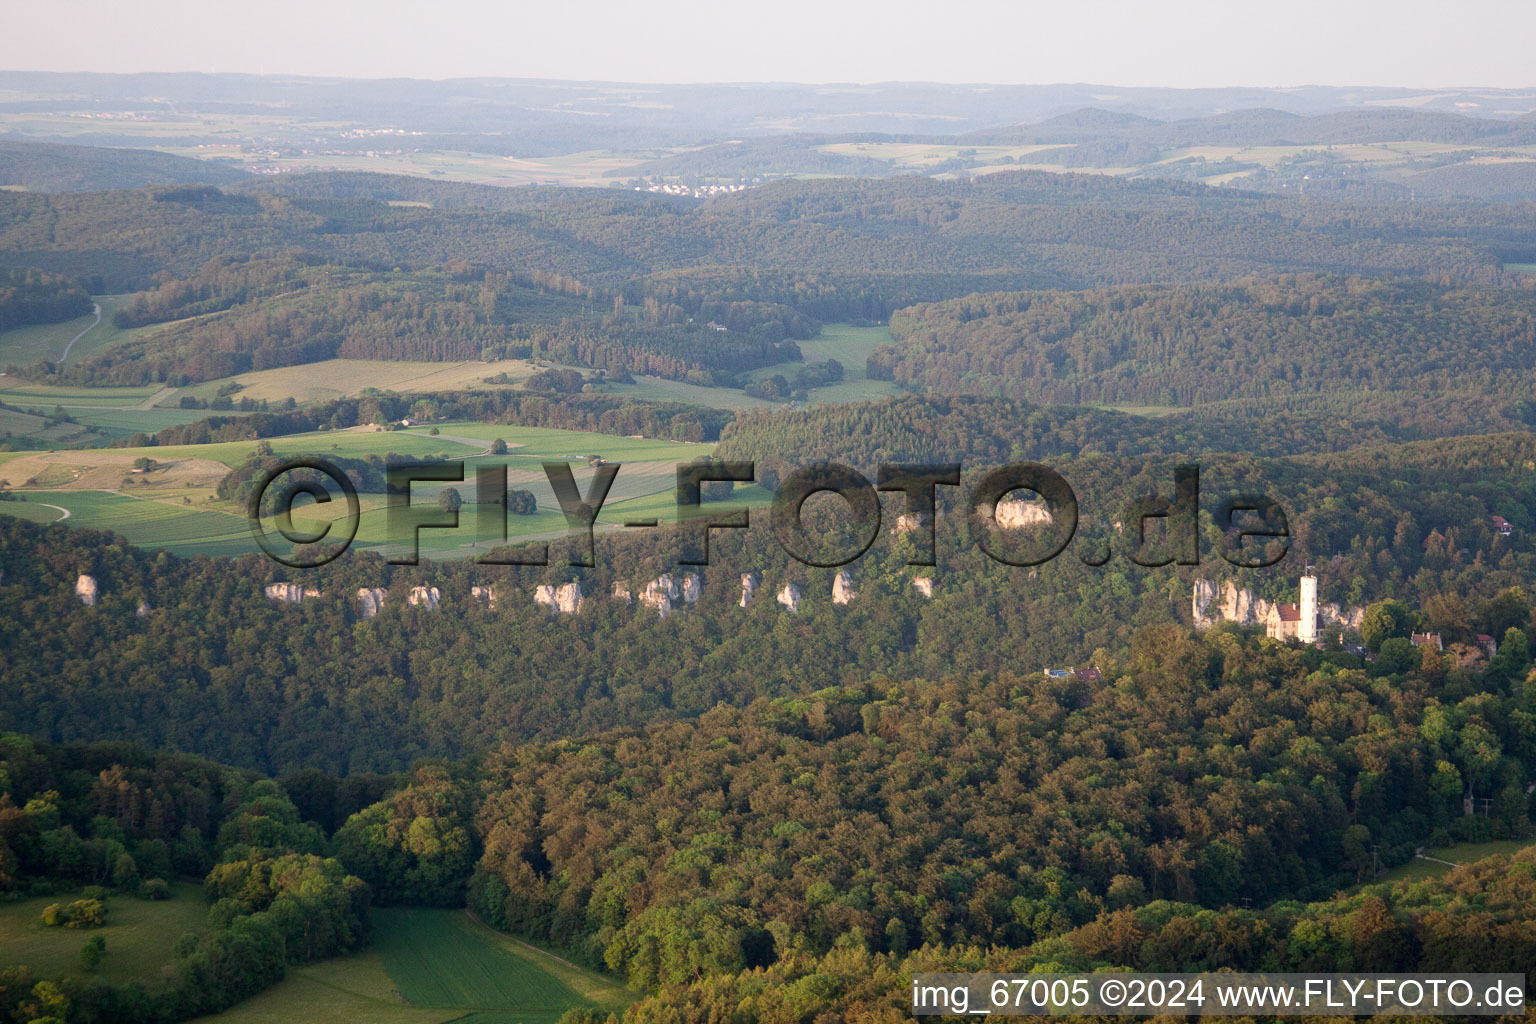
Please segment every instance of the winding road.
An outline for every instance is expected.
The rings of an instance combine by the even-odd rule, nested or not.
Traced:
[[[102,310],[99,303],[93,303],[93,311],[95,318],[93,323],[80,332],[67,343],[59,359],[60,364],[66,362],[70,351],[75,342],[76,342],[87,333],[99,325],[102,315]]]

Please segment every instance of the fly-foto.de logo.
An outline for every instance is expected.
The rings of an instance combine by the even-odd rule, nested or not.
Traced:
[[[1076,493],[1062,474],[1042,463],[1022,462],[989,469],[968,486],[961,506],[978,547],[991,559],[1011,566],[1038,566],[1071,550],[1084,564],[1099,567],[1118,555],[1137,566],[1198,565],[1202,559],[1200,468],[1192,464],[1175,466],[1169,492],[1131,498],[1115,528],[1116,539],[1079,537],[1080,509]],[[883,493],[900,505],[898,528],[911,542],[910,566],[938,565],[940,489],[961,487],[960,464],[881,464],[873,481],[851,466],[821,461],[794,470],[780,481],[766,510],[767,528],[788,556],[808,566],[833,567],[850,564],[871,548],[881,531]],[[464,462],[395,463],[385,469],[384,511],[389,563],[419,564],[422,531],[462,531],[468,504],[476,542],[492,549],[474,560],[483,565],[549,566],[548,540],[508,549],[508,473],[505,465],[480,465],[473,474],[473,500],[414,500],[422,489],[465,483]],[[271,558],[293,568],[316,568],[337,558],[356,541],[363,512],[357,483],[348,472],[321,458],[289,459],[270,471],[251,499],[248,518],[257,543]],[[678,565],[710,565],[710,535],[715,530],[752,529],[760,524],[762,508],[726,507],[705,499],[710,487],[758,483],[755,463],[744,461],[700,461],[676,466],[675,515]],[[1277,564],[1288,553],[1289,523],[1282,505],[1266,494],[1227,494],[1208,511],[1221,537],[1215,552],[1234,567],[1263,568]],[[565,520],[571,566],[594,567],[597,521],[624,466],[618,463],[598,464],[583,488],[568,462],[551,461],[540,464],[548,486]],[[846,506],[836,545],[807,525],[805,511],[809,498],[833,494]],[[295,511],[344,502],[344,514],[302,528],[294,522]],[[624,518],[614,525],[626,530],[659,528],[662,518]]]

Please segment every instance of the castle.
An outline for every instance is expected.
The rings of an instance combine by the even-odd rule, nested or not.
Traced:
[[[1299,604],[1277,604],[1272,606],[1264,621],[1267,635],[1274,639],[1295,639],[1306,645],[1315,643],[1318,635],[1319,617],[1317,598],[1317,579],[1314,574],[1313,567],[1309,565],[1300,580]]]
[[[1300,582],[1300,602],[1296,604],[1276,604],[1262,598],[1249,589],[1239,587],[1230,579],[1220,585],[1209,579],[1199,578],[1194,581],[1191,612],[1195,628],[1208,627],[1219,621],[1228,621],[1247,626],[1263,626],[1268,636],[1278,639],[1292,639],[1309,644],[1314,643],[1324,630],[1358,631],[1363,621],[1363,608],[1357,606],[1343,607],[1319,602],[1316,575],[1310,565]]]

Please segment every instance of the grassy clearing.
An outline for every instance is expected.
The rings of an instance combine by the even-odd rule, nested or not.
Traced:
[[[73,364],[102,350],[160,325],[125,329],[116,327],[111,321],[114,314],[134,299],[132,294],[94,296],[93,300],[102,310],[101,321],[93,326],[94,314],[54,324],[33,325],[0,332],[0,367],[12,365],[25,366],[44,360],[57,361],[69,346],[68,363]]]
[[[77,892],[0,904],[0,965],[26,964],[40,978],[100,977],[116,985],[135,981],[151,983],[159,979],[162,966],[172,961],[172,948],[179,937],[188,931],[199,932],[205,930],[208,906],[198,885],[175,883],[169,900],[153,902],[117,895],[108,900],[107,922],[102,928],[77,930],[41,925],[41,913],[50,903],[66,903],[80,896]],[[80,965],[80,950],[94,934],[106,940],[106,952],[99,971],[89,976]]]
[[[489,1021],[553,1021],[568,1008],[581,1007],[620,1011],[634,996],[610,979],[579,968],[527,944],[492,931],[460,911],[403,909],[376,911],[376,949],[388,973],[407,1002],[415,1006],[453,1008],[479,1011]]]
[[[291,969],[285,979],[274,987],[218,1015],[198,1019],[205,1024],[295,1024],[438,1024],[463,1017],[462,1010],[415,1008],[405,1003],[376,953],[369,951],[352,956]]]
[[[750,376],[754,381],[780,374],[792,381],[796,372],[806,364],[835,358],[845,367],[845,378],[839,383],[808,390],[808,401],[813,404],[871,400],[897,393],[894,385],[888,382],[869,380],[866,373],[867,359],[875,350],[891,341],[888,329],[884,327],[857,327],[849,325],[826,325],[818,337],[798,343],[804,362],[778,364],[753,371]]]
[[[450,1021],[478,1024],[552,1024],[569,1007],[590,1007],[606,1012],[620,1011],[636,997],[610,978],[573,966],[537,948],[488,929],[459,911],[400,908],[374,910],[374,944],[360,954],[291,970],[281,984],[217,1016],[202,1019],[205,1024],[434,1024]]]
[[[362,429],[320,431],[267,439],[275,454],[282,456],[319,456],[332,455],[361,458],[371,454],[394,454],[425,457],[433,456],[458,457],[474,454],[476,450],[469,444],[427,435],[426,431],[393,431]],[[159,461],[178,459],[194,459],[218,462],[232,469],[254,454],[257,441],[236,441],[201,445],[175,445],[112,449],[112,453],[127,456],[129,462],[140,456],[147,456]],[[101,457],[98,453],[89,452],[71,453],[54,453],[57,457],[88,463]]]
[[[1536,840],[1501,840],[1483,843],[1465,843],[1439,849],[1425,851],[1427,856],[1458,865],[1469,863],[1496,855],[1507,855],[1533,844]],[[1418,881],[1438,877],[1451,870],[1450,865],[1416,858],[1382,875],[1382,881]]]
[[[875,400],[899,393],[893,382],[869,380],[866,373],[866,361],[876,349],[892,342],[887,327],[856,327],[849,325],[826,325],[819,337],[799,343],[805,362],[816,362],[835,358],[845,366],[845,379],[835,384],[810,390],[809,398],[812,403],[833,403]]]
[[[886,327],[857,327],[845,324],[825,325],[819,337],[798,342],[804,361],[777,364],[752,371],[748,376],[754,382],[780,373],[789,381],[807,363],[836,359],[845,366],[846,378],[836,384],[808,390],[808,400],[811,404],[869,401],[897,394],[894,383],[870,380],[865,373],[867,359],[874,350],[892,341]],[[680,402],[733,411],[783,407],[784,403],[764,401],[737,389],[703,386],[648,376],[637,376],[633,384],[606,383],[603,387],[605,392],[643,400]]]
[[[1089,403],[1089,407],[1150,418],[1157,418],[1188,410],[1184,407],[1161,405],[1149,405],[1102,403]]]
[[[1536,275],[1536,263],[1506,263],[1502,265],[1504,270],[1516,272],[1528,275]]]
[[[152,432],[174,424],[191,422],[206,416],[206,411],[158,409],[151,408],[157,397],[170,391],[158,386],[139,388],[97,388],[48,386],[0,375],[0,401],[23,412],[0,410],[0,437],[11,435],[31,438],[33,442],[53,447],[71,447],[102,443],[106,439],[128,436],[137,431]],[[46,421],[60,406],[75,422],[49,426]],[[92,434],[86,427],[98,428],[99,433]],[[26,417],[28,411],[42,414]]]
[[[712,408],[735,410],[776,407],[779,403],[768,402],[736,389],[698,385],[656,377],[636,375],[634,384],[606,383],[603,388],[605,392],[639,400],[659,402],[678,402]]]

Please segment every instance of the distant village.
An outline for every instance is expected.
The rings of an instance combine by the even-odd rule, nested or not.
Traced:
[[[655,181],[634,186],[635,191],[699,198],[704,198],[743,191],[762,183],[760,179],[753,179],[749,182],[738,182],[727,184],[716,184],[692,186],[678,183]]]

